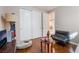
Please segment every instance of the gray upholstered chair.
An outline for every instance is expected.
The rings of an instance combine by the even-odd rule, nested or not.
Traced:
[[[57,41],[56,42],[60,44],[65,45],[68,43],[69,43],[69,32],[65,31],[56,30],[55,35],[52,36],[53,39]]]

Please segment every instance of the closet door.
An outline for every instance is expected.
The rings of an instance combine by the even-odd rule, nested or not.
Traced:
[[[47,35],[48,27],[48,13],[43,13],[43,36],[46,36]]]
[[[41,22],[41,12],[39,11],[32,11],[32,32],[33,38],[37,38],[42,36],[42,28],[41,25],[42,27]]]
[[[32,16],[31,11],[22,9],[20,11],[20,18],[21,16],[20,21],[20,37],[22,41],[25,40],[33,39],[32,38],[32,29],[31,24],[32,26],[31,21],[32,23],[31,18],[32,20],[31,16],[31,14]]]

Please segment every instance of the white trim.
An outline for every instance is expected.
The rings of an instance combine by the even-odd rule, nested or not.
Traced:
[[[69,43],[71,44],[78,45],[77,43],[73,42],[70,41]]]

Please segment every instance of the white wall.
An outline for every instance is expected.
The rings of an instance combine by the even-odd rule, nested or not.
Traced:
[[[32,12],[32,33],[31,34],[32,34],[32,37],[34,39],[34,38],[37,38],[42,36],[42,21],[43,21],[43,19],[44,19],[45,22],[47,21],[47,18],[48,18],[47,12],[38,9],[33,7],[28,7],[27,5],[26,7],[20,7],[20,9],[28,10]],[[43,28],[44,30],[43,32],[44,32],[44,34],[47,34],[46,30],[47,31],[47,27],[45,27]],[[42,13],[44,13],[44,17],[42,17]],[[45,23],[45,26],[48,25]],[[42,18],[44,18],[42,19]],[[46,16],[45,15],[46,15]],[[45,18],[46,17],[46,18]],[[46,20],[46,21],[45,20]],[[20,33],[21,34],[21,33]]]
[[[41,13],[44,14],[42,16],[43,20],[42,18],[43,22],[42,20],[43,24],[42,23],[43,26],[43,36],[46,36],[48,31],[48,13]]]
[[[41,20],[42,22],[41,11],[32,10],[32,23],[31,21],[32,25],[32,34],[33,38],[37,38],[42,36],[42,27],[41,24],[42,24]]]
[[[20,9],[20,25],[19,23],[20,27],[20,30],[19,28],[20,32],[20,39],[21,41],[25,41],[26,40],[27,41],[31,39],[32,39],[32,29],[33,31],[32,26],[32,11],[27,10],[23,9]]]
[[[0,27],[0,31],[5,29],[4,22],[4,21],[1,17],[2,16],[4,11],[3,12],[3,7],[0,7]]]
[[[76,31],[79,32],[79,7],[70,7],[62,6],[64,7],[59,7],[55,9],[56,13],[56,22],[55,20],[56,24],[57,25],[55,25],[57,30],[62,30],[74,32]],[[79,43],[79,34],[78,37],[77,37],[73,40],[72,41],[76,43]]]
[[[15,13],[16,25],[16,42],[19,42],[20,36],[20,32],[18,31],[20,31],[19,29],[20,27],[19,28],[20,24],[19,26],[20,21],[19,23],[20,16],[19,12],[20,14],[19,9],[19,7],[15,6],[17,7],[13,6],[6,6],[8,7],[4,7],[4,13]]]

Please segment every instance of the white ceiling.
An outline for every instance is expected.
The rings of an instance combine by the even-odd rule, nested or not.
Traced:
[[[47,12],[52,10],[58,6],[36,6],[34,7]]]
[[[31,9],[29,10],[33,9],[37,9],[43,11],[48,12],[52,10],[57,7],[59,6],[21,6],[21,8],[27,9]]]

